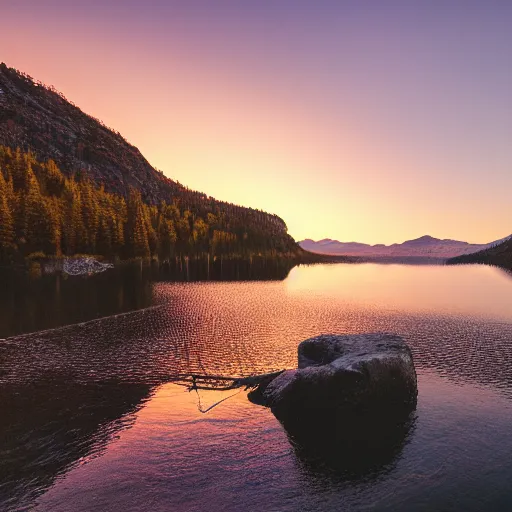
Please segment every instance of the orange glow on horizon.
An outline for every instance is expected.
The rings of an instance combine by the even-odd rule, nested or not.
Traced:
[[[425,235],[483,243],[510,235],[509,176],[502,183],[479,179],[462,180],[452,169],[470,162],[468,156],[432,151],[419,154],[410,143],[408,126],[385,126],[395,113],[384,104],[380,112],[363,95],[377,92],[371,87],[366,91],[347,90],[335,106],[327,93],[332,76],[301,75],[300,61],[283,69],[278,55],[252,61],[250,67],[233,49],[230,61],[226,45],[222,59],[203,45],[194,46],[182,33],[153,33],[146,25],[138,27],[145,38],[129,36],[137,24],[126,26],[81,22],[62,24],[54,32],[50,18],[45,24],[29,17],[22,26],[6,23],[0,39],[5,62],[57,88],[82,109],[123,134],[155,166],[172,179],[217,198],[281,215],[295,240],[307,238],[389,244]],[[486,203],[485,212],[476,205]]]

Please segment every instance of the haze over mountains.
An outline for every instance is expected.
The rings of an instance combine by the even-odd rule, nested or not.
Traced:
[[[440,239],[427,235],[419,238],[387,246],[382,244],[371,245],[357,242],[341,242],[336,240],[326,239],[315,241],[307,239],[298,243],[304,249],[315,253],[333,255],[342,255],[372,258],[406,258],[410,257],[421,258],[445,259],[477,252],[499,245],[510,237],[484,244],[472,244],[462,241],[446,239]]]

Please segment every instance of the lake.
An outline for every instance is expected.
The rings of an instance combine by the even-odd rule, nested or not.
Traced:
[[[512,277],[500,269],[484,266],[430,266],[359,264],[331,264],[294,267],[283,280],[252,281],[168,282],[142,273],[102,275],[88,280],[56,278],[26,281],[19,290],[14,279],[0,294],[2,310],[0,353],[0,510],[72,511],[113,510],[191,511],[454,510],[512,510],[512,502],[512,300]],[[269,409],[250,403],[244,391],[190,391],[172,381],[178,374],[193,373],[235,376],[295,367],[299,341],[321,333],[350,333],[379,331],[398,332],[411,347],[418,375],[418,405],[406,429],[379,456],[355,470],[338,453],[335,460],[322,460],[293,443]],[[223,402],[206,413],[201,412],[225,398]]]

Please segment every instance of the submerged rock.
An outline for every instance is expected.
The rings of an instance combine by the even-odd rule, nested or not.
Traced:
[[[256,390],[251,399],[269,407],[291,436],[309,442],[315,438],[325,441],[325,437],[334,437],[354,447],[361,443],[366,446],[405,421],[416,405],[417,395],[417,378],[410,349],[399,336],[381,333],[354,335],[323,335],[303,341],[298,347],[298,369],[285,371],[267,384]]]

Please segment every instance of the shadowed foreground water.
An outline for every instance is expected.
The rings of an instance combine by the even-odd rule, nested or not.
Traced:
[[[512,278],[499,270],[483,266],[439,267],[359,265],[329,265],[294,268],[284,281],[212,283],[157,283],[152,286],[150,309],[44,332],[8,338],[0,346],[0,509],[73,510],[363,510],[511,510],[512,440],[508,433],[512,418]],[[250,403],[241,391],[204,415],[198,409],[198,396],[169,381],[183,372],[242,375],[296,366],[296,347],[302,339],[324,332],[349,333],[387,330],[401,334],[411,346],[419,375],[419,405],[409,422],[381,451],[356,468],[338,452],[327,458],[293,443],[269,410]],[[200,392],[201,406],[206,407],[234,392]]]

